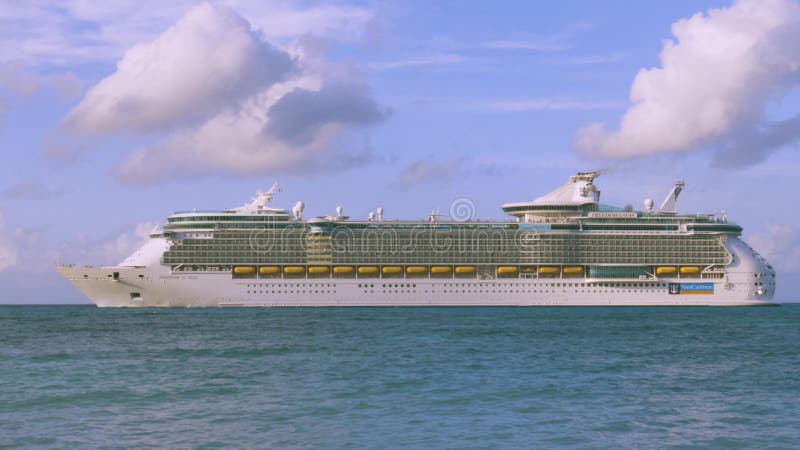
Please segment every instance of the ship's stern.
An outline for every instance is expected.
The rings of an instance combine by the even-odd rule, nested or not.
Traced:
[[[731,253],[733,258],[732,263],[726,267],[726,288],[730,289],[731,293],[749,304],[757,305],[759,304],[774,305],[773,300],[777,285],[776,272],[773,266],[755,250],[741,239],[737,238],[727,239],[726,246]]]

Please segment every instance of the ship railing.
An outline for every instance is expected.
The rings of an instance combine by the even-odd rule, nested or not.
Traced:
[[[71,268],[92,269],[96,267],[92,265],[87,265],[71,264],[73,263],[67,264],[60,263],[55,265],[57,266],[56,267]]]

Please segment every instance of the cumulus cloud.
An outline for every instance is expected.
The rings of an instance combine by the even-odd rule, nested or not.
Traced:
[[[296,147],[269,136],[263,131],[268,119],[265,111],[253,104],[247,109],[223,113],[194,128],[177,131],[155,144],[136,150],[115,172],[119,179],[129,184],[147,184],[174,177],[205,175],[212,173],[227,173],[250,174],[293,170],[315,162],[313,156],[322,153],[332,138],[333,130],[325,130],[315,135],[313,141]]]
[[[203,4],[188,12],[183,18],[151,42],[139,44],[130,49],[118,63],[116,72],[93,87],[65,119],[65,126],[72,130],[88,133],[104,133],[110,131],[152,131],[195,122],[209,117],[286,78],[294,69],[294,63],[288,54],[263,41],[251,28],[249,23],[228,7]]]
[[[780,224],[773,224],[768,227],[766,231],[751,235],[748,240],[750,244],[770,262],[779,272],[800,273],[800,227],[794,225]]]
[[[174,132],[155,144],[137,150],[116,171],[117,178],[129,184],[147,184],[174,177],[205,175],[216,173],[239,174],[252,174],[340,169],[369,162],[373,157],[368,147],[345,142],[342,133],[344,127],[363,126],[384,119],[386,112],[370,99],[363,87],[336,85],[332,87],[320,86],[314,78],[302,78],[278,85],[253,99],[243,109],[225,111],[198,126]]]
[[[800,81],[800,5],[790,0],[740,0],[727,8],[713,9],[674,23],[671,29],[675,39],[665,41],[660,55],[661,67],[640,70],[633,82],[630,92],[631,106],[623,116],[618,131],[608,131],[603,124],[596,123],[578,130],[575,147],[586,156],[602,158],[624,158],[661,153],[686,152],[703,148],[718,148],[718,165],[743,165],[765,158],[770,151],[800,137],[800,132],[795,119],[782,123],[770,123],[765,118],[765,112],[771,101],[781,98]],[[736,142],[743,137],[746,142]]]
[[[146,184],[179,177],[215,174],[247,174],[341,168],[366,162],[372,158],[368,144],[349,142],[355,130],[383,121],[390,113],[370,96],[368,87],[346,67],[324,62],[317,38],[301,38],[285,49],[279,49],[263,39],[262,33],[253,31],[249,23],[230,8],[204,4],[193,9],[175,25],[150,42],[134,46],[118,64],[117,71],[94,87],[64,121],[67,130],[98,134],[122,131],[155,136],[154,141],[135,150],[114,172],[121,181],[131,184]]]

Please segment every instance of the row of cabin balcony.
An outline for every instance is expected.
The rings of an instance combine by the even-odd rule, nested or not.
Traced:
[[[284,215],[245,216],[224,215],[218,216],[194,216],[172,217],[167,218],[167,223],[198,222],[226,222],[230,221],[243,222],[259,222],[282,221],[289,221],[290,219],[288,215]]]
[[[231,272],[234,278],[326,278],[330,277],[359,278],[504,278],[625,278],[647,279],[662,278],[701,278],[704,271],[700,265],[672,265],[628,267],[629,266],[614,267],[570,265],[384,265],[273,265],[259,266],[255,265],[233,266]]]

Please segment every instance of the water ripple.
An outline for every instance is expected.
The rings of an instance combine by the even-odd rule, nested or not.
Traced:
[[[85,448],[197,447],[210,449],[235,447],[458,448],[632,448],[673,447],[783,448],[800,447],[800,382],[795,375],[800,363],[800,306],[775,308],[540,308],[407,308],[172,310],[106,310],[87,307],[0,307],[0,447]]]

